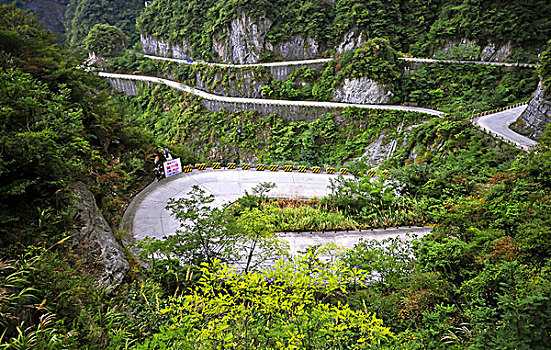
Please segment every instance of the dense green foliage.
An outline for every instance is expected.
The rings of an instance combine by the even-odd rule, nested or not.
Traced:
[[[482,134],[468,121],[473,109],[482,110],[525,99],[537,81],[533,71],[490,67],[425,65],[403,76],[388,42],[377,39],[329,64],[324,72],[300,70],[271,93],[294,98],[323,98],[342,78],[367,76],[394,86],[397,100],[442,107],[452,111],[446,118],[428,118],[422,114],[349,108],[309,122],[286,122],[274,115],[205,111],[197,99],[162,87],[144,88],[138,97],[114,97],[92,73],[74,68],[79,62],[55,45],[53,36],[13,6],[0,6],[0,284],[0,347],[94,349],[258,348],[501,349],[547,349],[551,341],[551,235],[551,137],[546,133],[537,152],[527,154]],[[113,296],[97,287],[93,270],[78,247],[70,245],[75,220],[68,183],[83,180],[93,191],[99,205],[112,227],[117,225],[129,197],[152,180],[151,162],[158,144],[171,144],[173,153],[187,163],[215,160],[258,163],[346,164],[357,177],[335,182],[332,195],[305,206],[280,208],[267,200],[267,184],[224,208],[211,208],[212,199],[197,189],[169,206],[182,228],[171,238],[141,242],[141,255],[150,269],[141,268],[133,259],[131,273]],[[319,40],[334,40],[321,13],[348,20],[339,34],[357,26],[423,53],[433,45],[422,32],[435,38],[466,37],[479,41],[513,39],[516,45],[540,45],[525,22],[544,35],[548,29],[534,12],[548,13],[548,3],[459,2],[356,2],[272,2],[228,1],[190,2],[201,15],[220,21],[205,33],[211,34],[230,21],[241,7],[252,14],[272,14],[288,9],[270,32],[275,41],[305,31]],[[261,270],[260,262],[282,252],[273,231],[366,224],[373,226],[433,223],[432,233],[412,243],[399,239],[360,242],[354,249],[344,252],[334,247],[310,247],[301,257]],[[114,67],[151,73],[173,74],[187,82],[198,70],[214,83],[221,71],[151,63],[129,52],[115,59]],[[397,152],[384,162],[374,178],[366,164],[352,161],[382,134],[396,141]],[[539,74],[549,84],[549,49],[543,53]],[[523,32],[509,33],[504,11],[523,23],[516,24]],[[472,26],[461,18],[483,17],[485,27]],[[242,274],[224,263],[245,266]],[[456,26],[442,33],[446,19]],[[167,5],[160,17],[167,18],[171,9]],[[196,45],[209,51],[209,40]],[[81,8],[95,14],[92,3]],[[374,5],[380,6],[376,17],[370,13]],[[504,23],[493,27],[492,17]],[[428,7],[435,11],[422,17]]]
[[[287,122],[274,115],[264,117],[252,112],[207,112],[195,101],[163,86],[159,86],[152,89],[145,89],[135,100],[137,122],[146,124],[162,141],[174,145],[176,154],[183,157],[182,161],[186,163],[194,163],[198,161],[249,162],[280,163],[287,162],[300,162],[307,165],[338,165],[352,157],[360,155],[367,146],[386,130],[390,130],[403,121],[405,125],[419,121],[426,116],[418,113],[405,113],[397,111],[369,110],[354,108],[346,109],[336,115],[330,114],[310,122]]]
[[[90,31],[84,40],[85,48],[90,52],[92,52],[102,57],[112,57],[121,55],[124,51],[126,43],[126,39],[122,31],[117,27],[106,24],[96,24]]]
[[[98,0],[70,0],[66,10],[67,25],[67,43],[74,47],[83,45],[83,41],[96,24],[106,24],[119,27],[128,39],[129,46],[133,46],[140,38],[136,30],[136,19],[143,6],[144,2],[140,0],[118,0],[114,1]]]
[[[551,46],[549,46],[541,55],[541,57],[539,69],[539,73],[542,80],[546,86],[547,87],[551,86]]]
[[[531,68],[525,68],[459,64],[431,63],[414,64],[410,67],[396,60],[396,56],[392,54],[382,57],[379,62],[376,55],[367,55],[369,60],[363,59],[363,53],[378,45],[375,39],[366,45],[343,54],[341,58],[329,63],[322,72],[307,68],[298,69],[284,81],[273,79],[262,89],[266,97],[302,100],[309,99],[330,100],[334,89],[342,85],[345,78],[365,76],[373,80],[390,86],[394,92],[393,102],[397,104],[413,104],[452,112],[459,108],[470,110],[485,111],[528,100],[537,86],[538,80],[537,72]]]
[[[513,2],[505,1],[471,1],[455,0],[444,2],[439,17],[431,28],[430,33],[435,39],[458,38],[464,38],[474,40],[481,46],[487,43],[503,43],[509,41],[513,42],[518,47],[529,47],[535,45],[543,47],[551,34],[551,28],[546,19],[551,18],[551,4],[545,1],[517,1]]]
[[[153,139],[124,120],[127,112],[125,106],[108,92],[97,78],[85,71],[76,69],[77,61],[55,45],[53,35],[40,29],[37,21],[11,6],[0,6],[0,122],[0,277],[0,341],[2,348],[59,348],[61,343],[67,348],[100,347],[113,342],[124,342],[126,337],[114,323],[115,318],[120,326],[121,314],[114,310],[89,273],[94,274],[94,268],[85,263],[82,252],[71,248],[69,241],[74,224],[73,197],[67,185],[77,180],[86,182],[93,191],[107,219],[115,226],[122,213],[121,204],[127,202],[132,192],[151,179],[144,159],[155,145]]]
[[[293,262],[280,261],[271,269],[243,274],[217,261],[202,267],[202,276],[195,289],[186,295],[172,298],[163,312],[171,316],[171,323],[138,349],[175,349],[191,347],[201,349],[224,348],[301,349],[362,349],[375,347],[386,342],[393,335],[376,315],[363,310],[352,310],[348,305],[339,303],[328,303],[326,299],[346,295],[366,276],[361,269],[352,269],[340,262],[326,264],[320,263],[315,253],[311,253]]]
[[[66,30],[65,24],[65,15],[66,7],[70,0],[14,0],[16,1],[8,0],[2,0],[0,3],[9,4],[15,2],[17,7],[31,11],[35,13],[40,22],[44,24],[45,28],[56,34],[58,41],[62,41],[64,38]]]
[[[490,43],[501,45],[511,41],[516,51],[514,57],[528,59],[526,49],[535,49],[532,53],[537,53],[551,37],[550,21],[551,5],[545,1],[532,2],[482,1],[460,0],[449,1],[429,0],[404,0],[391,2],[378,0],[341,0],[329,2],[319,0],[299,1],[238,1],[234,0],[214,1],[178,1],[158,0],[146,9],[138,19],[138,27],[141,33],[178,43],[185,39],[191,46],[195,56],[210,59],[215,58],[212,47],[213,41],[232,21],[243,13],[255,19],[268,18],[272,23],[266,38],[273,43],[286,42],[294,35],[310,36],[326,48],[335,48],[349,32],[362,33],[366,39],[379,37],[387,39],[400,51],[421,55],[432,55],[437,48],[459,39],[475,40],[475,56],[480,55],[480,48]],[[266,53],[265,57],[270,57],[270,53]]]

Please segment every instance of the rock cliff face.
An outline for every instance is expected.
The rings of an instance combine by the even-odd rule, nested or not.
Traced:
[[[356,49],[357,48],[367,41],[365,34],[357,29],[355,29],[345,34],[340,43],[335,50],[339,53]]]
[[[139,94],[139,89],[145,84],[150,85],[150,82],[137,82],[130,80],[125,79],[121,79],[115,78],[117,79],[109,79],[109,82],[113,89],[120,91],[127,95],[136,96]]]
[[[293,36],[289,41],[273,45],[269,42],[266,43],[266,49],[272,52],[276,56],[286,61],[310,59],[319,57],[323,49],[320,44],[310,37],[299,35],[297,36]]]
[[[241,12],[238,17],[232,20],[229,26],[225,28],[214,37],[212,49],[217,55],[216,61],[238,64],[245,64],[258,63],[263,53],[269,51],[272,55],[287,61],[292,60],[302,60],[320,57],[325,48],[315,40],[307,36],[299,35],[291,37],[289,41],[275,44],[268,41],[267,36],[273,23],[270,19],[264,16],[253,18]],[[193,51],[189,43],[185,39],[180,43],[171,43],[164,39],[141,34],[142,51],[147,54],[184,59],[193,58]]]
[[[505,61],[512,56],[513,52],[512,42],[508,42],[500,46],[490,43],[484,47],[479,47],[476,42],[465,39],[458,39],[454,40],[448,40],[443,42],[441,46],[437,48],[435,56],[453,59],[475,59],[485,61],[496,61],[501,62]]]
[[[332,100],[338,102],[343,102],[363,104],[389,104],[394,96],[390,86],[385,85],[364,77],[357,79],[345,79],[344,84],[340,87],[334,88],[332,95]]]
[[[213,42],[213,49],[218,55],[220,61],[241,64],[248,64],[258,62],[264,49],[265,39],[268,32],[273,22],[265,17],[254,19],[246,15],[245,13],[241,13],[238,17],[231,21],[231,25],[220,33]]]
[[[498,61],[502,62],[507,60],[511,56],[513,52],[513,48],[511,42],[509,42],[504,45],[498,46],[492,43],[489,44],[482,49],[480,55],[480,59],[484,61]]]
[[[163,39],[159,39],[148,36],[142,34],[140,37],[142,45],[142,51],[146,54],[156,55],[160,56],[176,58],[181,59],[187,59],[193,57],[193,52],[191,47],[187,40],[183,39],[180,44],[172,44],[167,41]]]
[[[78,226],[74,233],[73,244],[77,251],[81,252],[92,273],[97,275],[99,285],[109,293],[116,289],[122,281],[129,269],[129,265],[122,248],[115,238],[111,229],[99,210],[94,197],[86,185],[81,182],[78,182],[71,186],[77,197],[74,204],[76,212],[76,222]]]
[[[546,128],[551,122],[551,91],[545,92],[545,87],[541,81],[537,89],[529,103],[526,109],[512,127],[516,131],[529,137],[537,140],[544,132]]]

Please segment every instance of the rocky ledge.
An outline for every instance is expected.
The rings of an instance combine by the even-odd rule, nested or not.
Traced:
[[[342,102],[364,104],[389,104],[394,96],[391,87],[387,85],[379,83],[366,77],[355,79],[345,79],[343,85],[334,89],[332,96],[332,100],[336,102]]]
[[[118,242],[115,237],[112,230],[99,210],[94,197],[92,193],[85,184],[80,181],[70,186],[76,196],[74,203],[77,227],[73,236],[73,246],[76,251],[81,254],[83,259],[90,270],[92,275],[96,276],[100,287],[105,289],[108,294],[114,291],[121,283],[129,269],[129,264],[126,258],[122,247]]]
[[[516,122],[512,125],[512,129],[532,139],[538,139],[545,131],[547,125],[551,123],[551,91],[546,91],[546,88],[541,81],[526,109]]]

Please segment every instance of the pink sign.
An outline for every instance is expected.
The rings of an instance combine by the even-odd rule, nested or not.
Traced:
[[[175,159],[164,162],[164,167],[165,177],[169,177],[173,175],[175,175],[182,172],[182,168],[180,158]]]

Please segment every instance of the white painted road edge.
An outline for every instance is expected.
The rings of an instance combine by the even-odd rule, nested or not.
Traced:
[[[99,72],[98,75],[105,78],[132,80],[163,84],[197,96],[207,100],[235,103],[273,105],[290,106],[317,107],[330,108],[347,108],[351,107],[382,110],[396,110],[410,112],[416,112],[441,117],[445,116],[443,112],[431,109],[405,106],[385,105],[376,105],[356,104],[333,102],[301,101],[266,99],[243,98],[222,96],[208,93],[198,89],[182,84],[178,82],[166,79],[141,75],[117,74],[113,73]]]
[[[432,59],[425,58],[403,57],[398,58],[405,61],[423,63],[436,63],[459,64],[465,64],[488,65],[509,67],[520,67],[537,68],[538,64],[520,63],[497,62],[495,61],[481,61],[459,60]]]
[[[168,61],[191,65],[204,65],[221,67],[232,68],[264,67],[279,67],[301,65],[309,65],[325,63],[329,62],[333,60],[333,58],[325,58],[308,60],[288,61],[277,62],[263,63],[239,64],[217,63],[213,62],[199,61],[189,61],[185,59],[167,58],[167,57],[148,55],[142,55],[146,58],[157,60]]]
[[[331,62],[335,58],[325,58],[305,60],[262,63],[238,64],[221,63],[201,61],[196,61],[184,59],[170,58],[161,56],[147,55],[142,55],[146,58],[157,60],[168,61],[191,65],[203,65],[233,68],[262,67],[276,67],[300,65],[310,65]],[[523,67],[536,68],[538,64],[520,63],[514,63],[490,61],[451,60],[408,57],[398,57],[399,60],[422,63],[436,63],[459,64],[489,65],[511,67]]]

